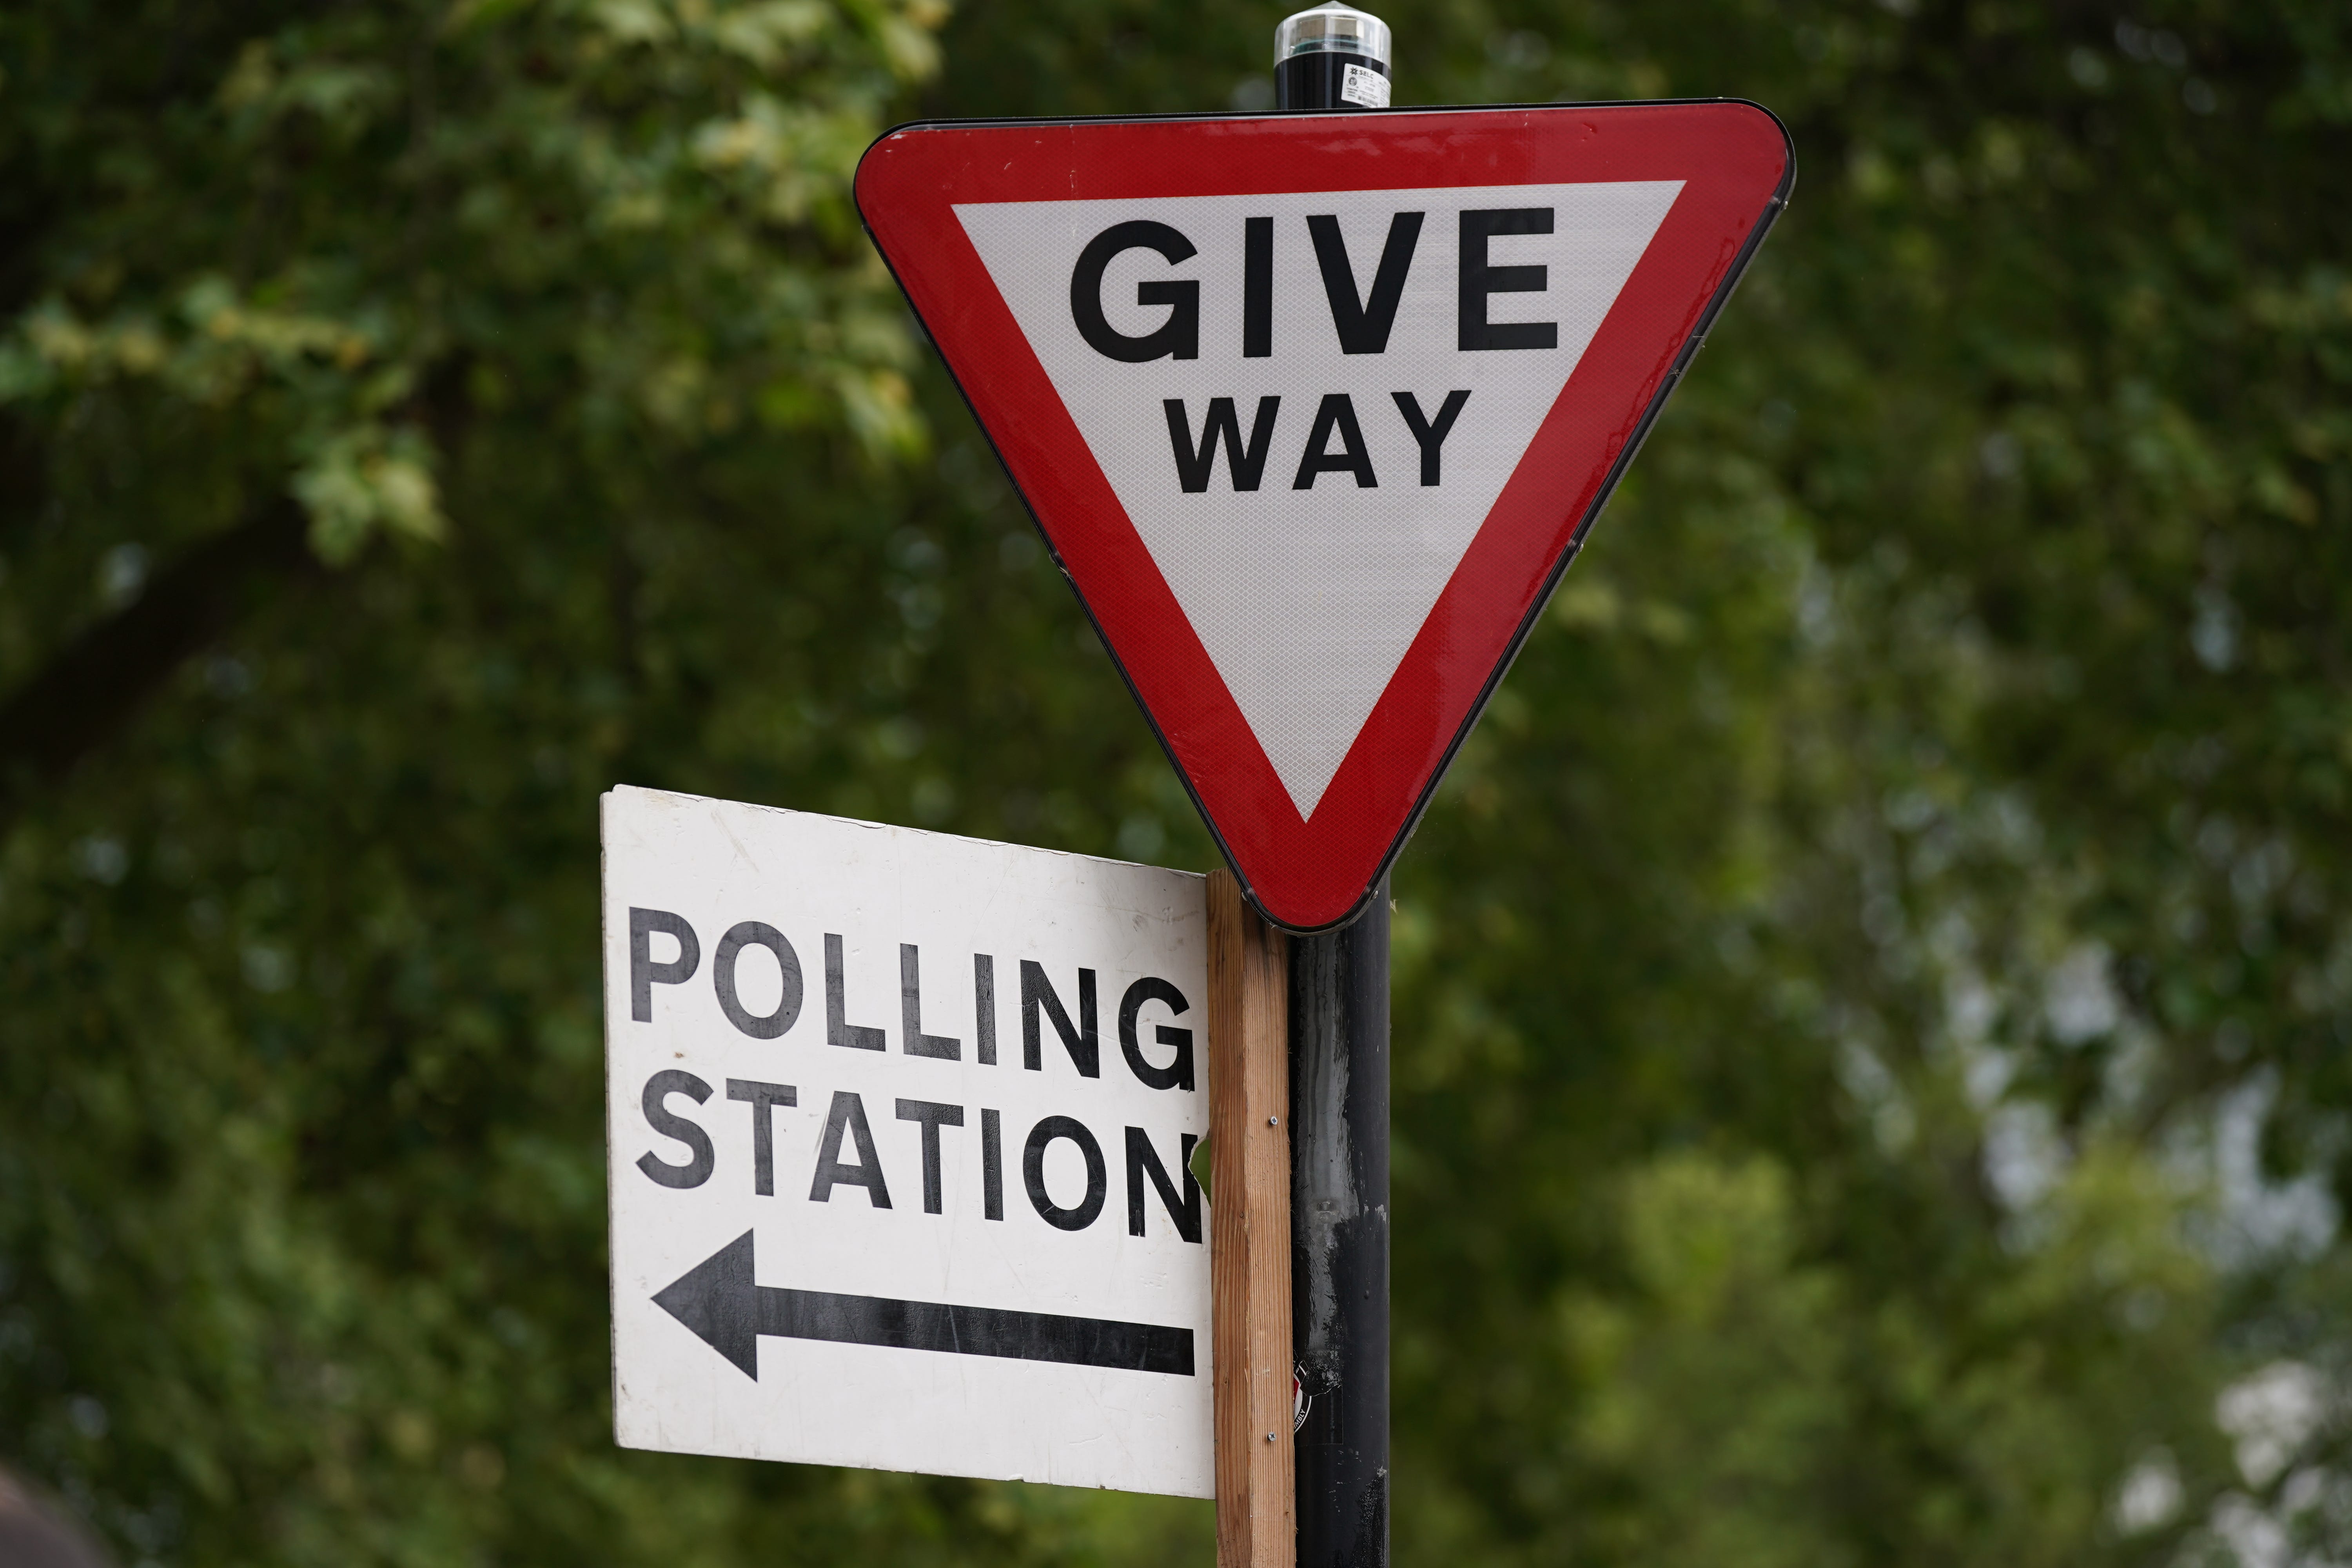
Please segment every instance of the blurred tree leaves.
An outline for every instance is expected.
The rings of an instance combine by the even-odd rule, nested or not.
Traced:
[[[844,183],[866,139],[901,113],[1121,113],[1261,103],[1272,13],[1220,1],[977,0],[961,11],[815,0],[109,7],[47,0],[0,16],[0,700],[13,820],[0,863],[0,1454],[58,1485],[135,1561],[1202,1561],[1198,1506],[616,1452],[608,1441],[593,800],[623,780],[1193,867],[1212,852],[1147,731],[856,230]],[[1796,200],[1453,774],[1397,879],[1398,1546],[1407,1560],[1944,1563],[2228,1561],[2274,1539],[2341,1554],[2347,1071],[2345,565],[2351,39],[2326,5],[1885,4],[1460,0],[1394,5],[1402,103],[1739,93],[1788,118],[1801,162]],[[331,565],[207,547],[274,528]],[[2230,1412],[2304,1411],[2266,1437],[2216,1427],[2216,1394]]]

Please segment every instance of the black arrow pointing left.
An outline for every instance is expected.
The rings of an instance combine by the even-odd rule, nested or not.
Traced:
[[[756,1337],[761,1335],[1094,1366],[1190,1376],[1195,1373],[1193,1331],[1179,1327],[760,1286],[755,1281],[753,1232],[748,1232],[652,1298],[661,1307],[748,1375],[757,1379]]]

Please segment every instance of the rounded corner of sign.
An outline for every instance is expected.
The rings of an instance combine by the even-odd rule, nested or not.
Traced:
[[[1780,145],[1782,168],[1774,194],[1776,199],[1784,199],[1792,186],[1797,166],[1796,150],[1792,132],[1787,123],[1769,106],[1750,99],[1735,97],[1718,100],[1727,106],[1761,116],[1777,136]]]
[[[1253,905],[1267,923],[1286,936],[1302,939],[1326,935],[1343,929],[1351,922],[1350,917],[1360,912],[1364,905],[1360,902],[1339,919],[1317,924],[1296,923],[1278,918],[1253,901]]]
[[[1742,96],[1734,95],[1716,100],[1729,108],[1751,110],[1762,115],[1786,137],[1788,133],[1786,124],[1777,113],[1767,105],[1759,100]]]
[[[1394,858],[1391,854],[1356,898],[1335,914],[1324,919],[1293,919],[1274,910],[1247,878],[1235,875],[1245,900],[1267,923],[1289,936],[1306,938],[1329,934],[1349,927],[1370,908]]]
[[[851,183],[853,203],[857,206],[862,219],[871,226],[870,215],[866,212],[865,200],[869,175],[875,156],[885,145],[910,132],[929,129],[931,121],[909,121],[889,126],[876,135],[860,154]]]
[[[1785,121],[1767,107],[1760,104],[1750,104],[1752,108],[1766,116],[1780,139],[1783,167],[1776,195],[1785,198],[1793,184],[1798,166],[1797,153],[1792,132]]]

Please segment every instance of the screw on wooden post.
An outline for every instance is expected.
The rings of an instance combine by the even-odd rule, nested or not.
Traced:
[[[1248,907],[1230,870],[1212,872],[1208,887],[1212,1258],[1218,1568],[1294,1568],[1295,1548],[1294,1447],[1277,1437],[1293,1425],[1289,1142],[1280,1124],[1287,1114],[1288,941]]]

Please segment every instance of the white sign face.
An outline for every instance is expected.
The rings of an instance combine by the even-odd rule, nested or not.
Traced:
[[[616,1439],[625,1447],[1213,1497],[1211,1301],[1207,1207],[1187,1167],[1207,1124],[1205,880],[1192,874],[660,792],[621,787],[604,796],[604,924]]]
[[[958,205],[956,216],[1302,817],[1309,816],[1683,187],[1667,181]]]

